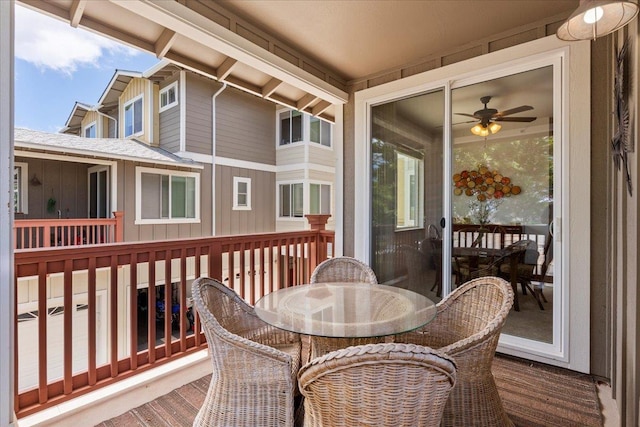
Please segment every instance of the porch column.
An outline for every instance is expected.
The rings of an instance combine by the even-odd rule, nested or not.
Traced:
[[[14,241],[13,232],[13,202],[12,198],[13,170],[13,135],[14,131],[13,102],[14,97],[13,90],[13,40],[14,0],[0,1],[0,187],[0,235],[4,236],[0,241],[0,283],[4,284],[0,288],[0,341],[9,347],[9,351],[0,351],[0,427],[13,426],[15,421],[14,408],[14,354],[15,350],[14,331],[14,306],[15,296],[13,252]]]

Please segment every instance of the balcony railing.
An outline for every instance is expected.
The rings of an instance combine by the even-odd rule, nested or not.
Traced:
[[[113,212],[114,218],[65,219],[14,219],[14,240],[16,249],[27,249],[47,247],[74,246],[81,245],[111,243],[123,241],[123,212]]]
[[[17,417],[23,417],[82,394],[126,378],[197,350],[206,345],[199,323],[191,308],[189,283],[196,277],[207,275],[222,280],[251,304],[263,295],[276,289],[308,282],[311,273],[317,264],[333,254],[334,232],[321,230],[205,238],[19,250],[15,251],[16,321],[16,342],[14,346],[16,366],[15,399]]]

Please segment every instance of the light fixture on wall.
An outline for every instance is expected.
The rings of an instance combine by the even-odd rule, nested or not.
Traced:
[[[495,122],[490,122],[487,124],[479,123],[475,125],[471,128],[471,132],[475,135],[483,137],[489,136],[488,135],[497,133],[501,129],[501,125]]]
[[[639,8],[637,4],[631,1],[621,0],[581,0],[580,5],[562,25],[558,29],[556,34],[559,39],[569,41],[588,40],[609,34],[627,25],[638,13]]]

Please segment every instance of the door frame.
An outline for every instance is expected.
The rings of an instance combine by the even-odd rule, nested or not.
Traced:
[[[445,148],[443,185],[447,186],[443,194],[443,211],[448,224],[451,217],[451,194],[446,177],[451,176],[451,99],[450,94],[451,86],[463,81],[475,79],[486,80],[492,75],[504,75],[505,68],[528,67],[532,64],[552,58],[559,58],[560,75],[554,78],[554,84],[560,82],[561,98],[554,97],[554,110],[561,112],[558,121],[559,131],[553,133],[560,142],[554,156],[559,155],[562,166],[561,176],[557,177],[564,189],[561,196],[562,216],[554,215],[556,223],[555,240],[563,243],[560,255],[563,260],[560,282],[562,286],[561,298],[557,302],[563,313],[557,333],[554,318],[554,344],[547,347],[529,340],[508,336],[501,336],[498,351],[583,372],[589,372],[590,356],[590,310],[583,309],[590,306],[590,267],[584,261],[590,259],[590,184],[588,179],[579,179],[590,175],[590,162],[588,145],[590,140],[590,73],[590,51],[588,43],[569,44],[551,36],[537,40],[356,92],[354,97],[355,109],[355,165],[354,217],[362,219],[354,224],[354,256],[366,262],[370,260],[371,193],[370,188],[370,108],[380,103],[440,88],[445,88]],[[443,263],[443,277],[450,277],[450,263]],[[443,252],[444,260],[450,254],[445,245]]]

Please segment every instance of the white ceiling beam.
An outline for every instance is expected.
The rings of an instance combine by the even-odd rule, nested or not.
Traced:
[[[123,8],[172,30],[185,37],[225,55],[235,59],[246,65],[329,102],[333,104],[345,104],[348,100],[348,94],[325,81],[277,56],[273,53],[265,50],[246,39],[203,16],[176,1],[169,1],[155,2],[149,1],[109,0]]]
[[[319,98],[311,94],[307,94],[301,98],[297,101],[296,106],[297,110],[303,111],[305,109],[318,99]]]
[[[226,58],[223,62],[218,68],[216,73],[218,80],[223,80],[228,76],[229,76],[235,66],[238,62],[238,61],[232,58]]]
[[[77,28],[83,15],[87,0],[74,0],[71,5],[69,15],[70,25],[75,28]]]
[[[262,95],[263,97],[267,97],[274,93],[277,89],[277,88],[283,84],[284,83],[280,80],[273,78],[263,86],[262,91]]]
[[[170,49],[176,39],[177,33],[169,29],[165,28],[160,36],[156,41],[154,46],[155,50],[156,57],[160,59],[165,57],[165,56]]]
[[[183,56],[172,51],[166,52],[165,58],[169,60],[173,63],[183,68],[188,69],[197,73],[216,80],[216,69],[193,59]]]

